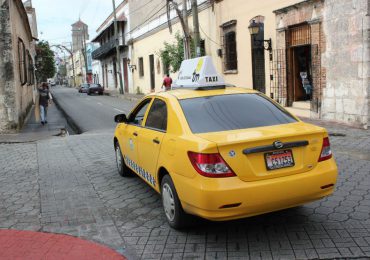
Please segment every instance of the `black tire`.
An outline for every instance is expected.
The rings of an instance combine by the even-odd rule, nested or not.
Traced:
[[[87,95],[91,95],[91,94],[88,90]]]
[[[171,178],[169,174],[168,174],[163,177],[161,184],[161,190],[162,204],[164,211],[165,216],[170,226],[175,229],[181,229],[187,227],[191,222],[191,216],[184,212],[177,194],[175,187]],[[173,210],[169,210],[167,203],[173,204]],[[169,199],[168,195],[173,198],[171,202],[166,200]]]
[[[120,147],[118,143],[116,143],[115,147],[116,163],[118,171],[119,174],[123,177],[128,177],[132,176],[131,170],[128,168],[124,161]]]

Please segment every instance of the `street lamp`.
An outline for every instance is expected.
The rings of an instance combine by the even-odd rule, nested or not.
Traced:
[[[260,25],[253,20],[251,24],[248,27],[250,33],[253,38],[253,41],[258,44],[262,46],[263,46],[263,48],[271,53],[272,51],[272,43],[271,38],[267,40],[258,40],[256,39],[256,35],[259,33]]]

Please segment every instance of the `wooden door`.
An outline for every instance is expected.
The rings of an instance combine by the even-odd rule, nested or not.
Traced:
[[[150,71],[150,79],[151,91],[154,91],[155,89],[155,76],[154,59],[154,55],[149,55]]]
[[[128,79],[128,75],[127,62],[127,58],[123,58],[123,64],[124,80],[124,92],[127,93],[129,92]]]

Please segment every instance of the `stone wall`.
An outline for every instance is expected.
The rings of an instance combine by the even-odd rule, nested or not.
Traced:
[[[13,130],[17,128],[17,118],[15,118],[15,105],[16,101],[15,92],[14,71],[13,69],[14,65],[14,61],[12,51],[12,36],[10,24],[9,5],[9,0],[0,0],[0,69],[0,133],[4,132],[8,132]]]
[[[322,62],[327,69],[326,74],[326,87],[323,92],[322,118],[332,120],[343,122],[361,127],[366,128],[370,125],[369,116],[369,97],[370,89],[369,82],[370,72],[369,31],[370,23],[368,14],[369,0],[326,0],[324,3],[324,31],[327,39],[326,50],[322,58]]]

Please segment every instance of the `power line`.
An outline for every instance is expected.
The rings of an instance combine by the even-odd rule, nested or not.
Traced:
[[[167,6],[167,3],[163,6],[156,12],[149,17],[142,23],[138,25],[125,34],[125,36],[131,33],[146,23],[161,11]]]
[[[220,46],[222,45],[218,43],[209,37],[204,31],[200,24],[199,25],[199,26],[201,30],[206,37],[208,39],[212,42],[219,46]]]

